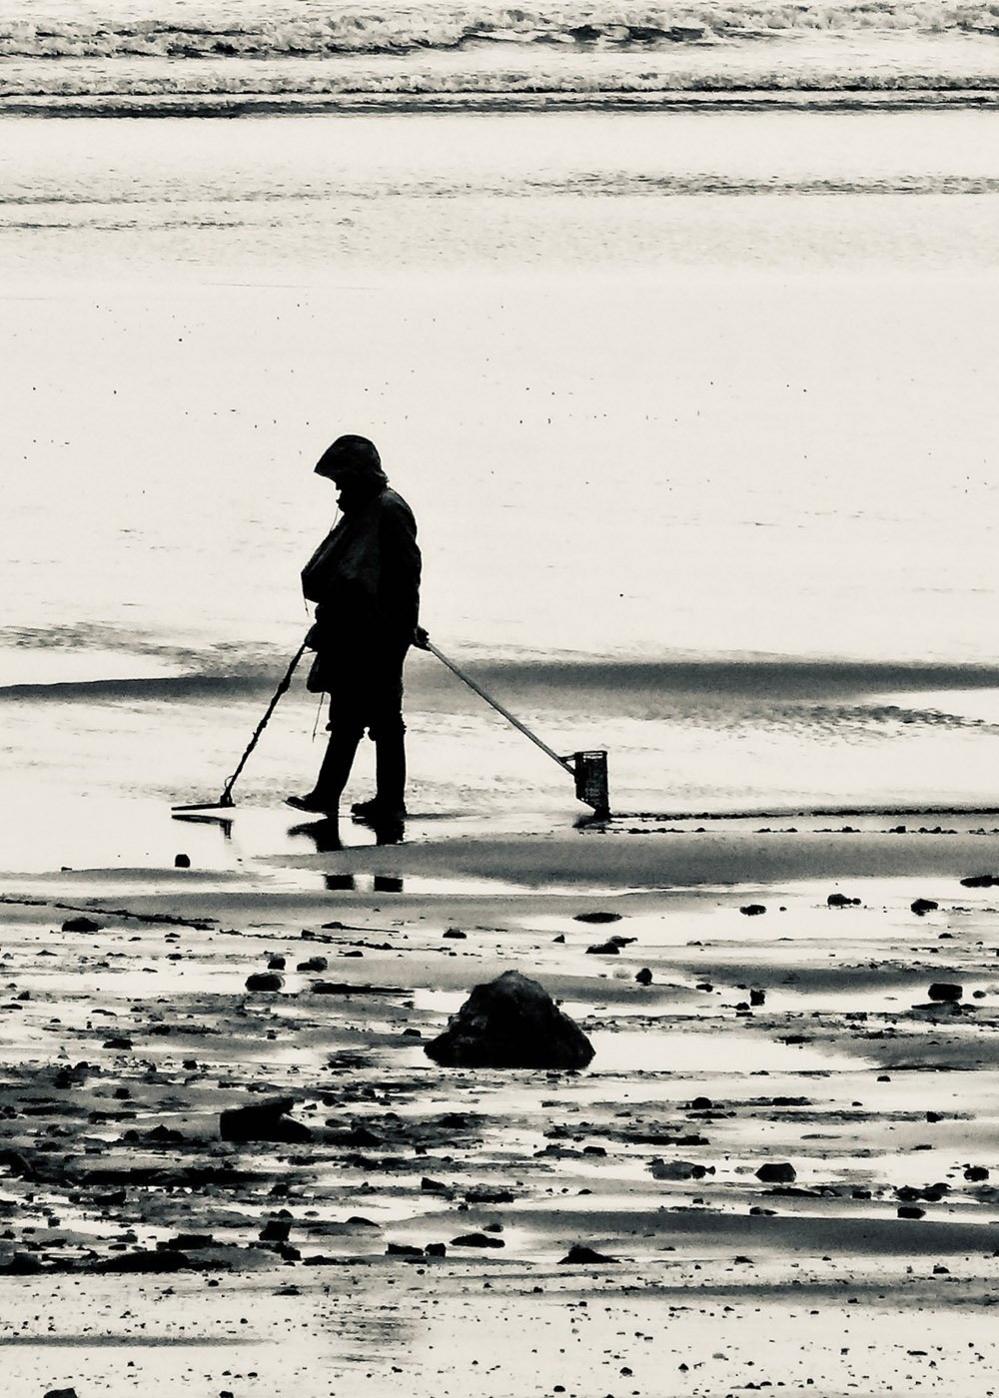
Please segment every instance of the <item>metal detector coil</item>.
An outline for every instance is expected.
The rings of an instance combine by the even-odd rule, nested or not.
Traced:
[[[592,807],[598,815],[607,815],[609,811],[608,757],[606,749],[573,753],[568,760],[571,765],[575,783],[575,794],[578,800]]]

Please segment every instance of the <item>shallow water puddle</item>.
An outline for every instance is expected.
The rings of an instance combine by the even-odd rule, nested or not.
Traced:
[[[806,1045],[785,1045],[757,1035],[734,1032],[697,1032],[689,1024],[682,1028],[658,1030],[595,1030],[589,1036],[596,1052],[589,1073],[598,1074],[648,1072],[661,1073],[719,1073],[743,1076],[756,1072],[806,1073],[861,1071],[871,1066],[871,1060],[839,1050],[826,1050]]]

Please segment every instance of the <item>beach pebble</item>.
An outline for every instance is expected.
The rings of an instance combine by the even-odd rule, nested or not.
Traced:
[[[176,853],[174,860],[174,868],[186,869],[191,867],[191,863],[190,856],[185,853]]]
[[[897,1210],[897,1216],[901,1219],[922,1219],[925,1215],[925,1210],[917,1206],[911,1205],[900,1205]]]
[[[321,972],[327,970],[329,965],[327,957],[322,956],[315,956],[297,964],[296,969],[300,972]]]
[[[963,995],[963,987],[955,983],[940,982],[931,984],[928,991],[930,1001],[954,1003],[960,1001]]]
[[[860,898],[851,898],[838,892],[828,895],[827,900],[827,906],[831,908],[841,908],[851,906],[860,906]]]
[[[790,1163],[784,1162],[767,1162],[757,1169],[756,1176],[763,1183],[793,1183],[796,1178],[796,1171]]]
[[[574,915],[574,920],[585,923],[596,924],[610,923],[621,920],[622,915],[616,912],[606,911],[592,911]]]
[[[268,969],[274,971],[283,971],[286,966],[286,960],[285,956],[278,954],[272,954],[268,960]]]
[[[751,988],[750,993],[750,1004],[755,1007],[762,1006],[765,1002],[765,990],[758,988]]]
[[[247,990],[253,992],[263,992],[280,991],[283,987],[284,983],[283,979],[279,974],[267,972],[251,974],[247,979],[245,985]]]
[[[714,1167],[707,1167],[701,1164],[683,1160],[665,1160],[661,1158],[655,1158],[649,1162],[649,1168],[654,1178],[662,1180],[684,1180],[704,1178],[708,1173],[714,1173]]]
[[[474,1232],[469,1234],[462,1235],[451,1240],[451,1246],[490,1249],[505,1248],[504,1240],[479,1232]]]
[[[89,918],[82,916],[72,918],[63,922],[61,929],[64,932],[82,932],[87,933],[101,931],[101,925]]]
[[[985,888],[999,886],[999,876],[987,875],[977,875],[964,878],[960,880],[961,885],[968,888]]]
[[[645,967],[636,972],[635,980],[641,985],[646,986],[652,983],[653,978],[653,974],[649,968]]]
[[[758,916],[766,913],[766,909],[765,905],[759,904],[749,904],[739,908],[740,913],[746,916]]]
[[[935,911],[939,909],[939,903],[933,900],[921,898],[917,898],[910,906],[910,910],[918,916],[923,916],[929,912]]]
[[[426,1245],[424,1252],[427,1257],[445,1258],[447,1254],[447,1249],[445,1244],[441,1242],[435,1242]]]
[[[477,985],[442,1034],[426,1045],[425,1053],[440,1065],[467,1067],[577,1069],[587,1066],[594,1056],[593,1046],[580,1028],[558,1008],[542,985],[516,971],[509,971],[490,982]]]
[[[442,934],[445,939],[466,939],[466,933],[456,927],[450,927]]]
[[[603,943],[593,945],[587,948],[587,954],[618,954],[623,947],[632,943],[638,939],[631,937],[626,937],[615,935]]]
[[[988,1168],[980,1166],[969,1166],[964,1169],[964,1179],[971,1182],[978,1182],[990,1179],[990,1172]]]
[[[560,1259],[560,1265],[603,1264],[615,1264],[620,1260],[612,1256],[605,1255],[585,1245],[579,1244],[573,1244],[566,1256]]]

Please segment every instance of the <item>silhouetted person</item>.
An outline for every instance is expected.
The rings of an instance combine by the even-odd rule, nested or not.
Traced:
[[[376,793],[374,799],[354,805],[353,813],[379,827],[400,825],[405,816],[406,766],[402,710],[403,666],[410,644],[424,645],[427,635],[418,628],[421,559],[413,514],[406,502],[389,487],[375,446],[364,437],[340,436],[319,459],[315,472],[333,481],[342,516],[301,572],[304,596],[317,604],[315,623],[306,641],[317,653],[308,680],[310,690],[330,692],[330,740],[313,790],[305,796],[286,798],[293,808],[336,816],[361,737],[367,729],[376,744]]]

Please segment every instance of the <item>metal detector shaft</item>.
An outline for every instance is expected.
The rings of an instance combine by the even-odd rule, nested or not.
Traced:
[[[217,807],[228,808],[233,806],[232,790],[254,748],[281,698],[288,690],[294,673],[307,647],[304,641],[291,661],[284,676],[281,680],[238,763],[234,772],[227,779],[220,797],[216,802],[197,805],[172,807],[174,811],[196,811]]]
[[[544,752],[563,769],[575,776],[575,770],[569,761],[558,754],[504,706],[450,660],[433,644],[427,640],[425,648],[438,659],[462,681]]]

